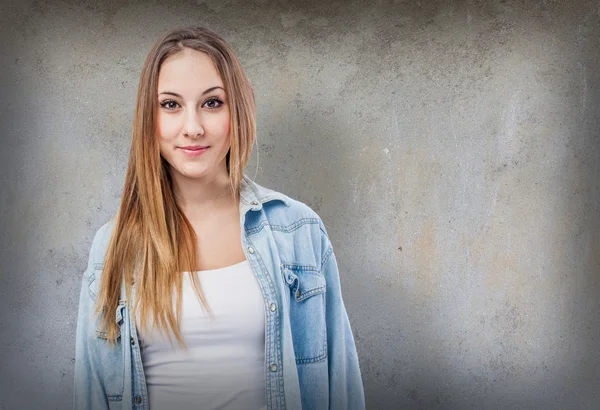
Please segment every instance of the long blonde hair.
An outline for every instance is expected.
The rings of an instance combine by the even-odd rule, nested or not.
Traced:
[[[107,248],[95,313],[102,314],[101,325],[112,344],[117,340],[119,330],[114,314],[119,304],[121,284],[125,280],[128,305],[131,309],[131,285],[135,283],[135,305],[132,309],[139,317],[142,329],[148,329],[149,321],[162,332],[172,335],[185,347],[180,331],[182,279],[181,271],[194,271],[197,262],[195,231],[175,200],[170,165],[161,155],[155,131],[158,106],[157,85],[161,65],[170,56],[187,48],[206,53],[212,60],[223,82],[228,97],[231,122],[230,147],[226,159],[232,196],[239,200],[240,189],[244,168],[251,154],[256,132],[254,93],[239,61],[230,45],[214,31],[200,27],[182,27],[168,31],[153,46],[145,60],[139,81],[133,125],[131,146],[123,193],[113,232]],[[209,308],[199,282],[194,275],[190,275],[197,295],[204,306]],[[175,312],[173,310],[173,289],[176,294]]]

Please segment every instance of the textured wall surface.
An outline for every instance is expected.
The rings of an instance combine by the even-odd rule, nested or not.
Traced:
[[[93,232],[117,211],[128,155],[135,93],[143,58],[158,36],[173,26],[195,24],[215,29],[234,45],[254,86],[258,105],[258,144],[246,172],[258,182],[310,204],[325,221],[338,257],[345,300],[354,331],[362,367],[368,409],[599,408],[600,392],[600,2],[587,0],[497,1],[243,1],[149,2],[12,0],[0,6],[0,99],[0,277],[0,409],[63,408],[71,407],[77,298]]]

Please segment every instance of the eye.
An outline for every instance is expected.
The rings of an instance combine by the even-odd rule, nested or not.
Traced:
[[[202,105],[205,106],[205,105],[210,109],[217,109],[221,107],[223,103],[223,101],[215,97],[209,99]]]
[[[179,104],[177,101],[173,100],[165,100],[161,102],[160,101],[160,106],[168,110],[175,110],[177,107],[178,109]]]

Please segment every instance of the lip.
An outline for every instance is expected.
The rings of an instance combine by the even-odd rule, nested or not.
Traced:
[[[210,148],[210,146],[188,146],[184,147],[179,147],[180,150],[187,155],[192,157],[199,156]]]

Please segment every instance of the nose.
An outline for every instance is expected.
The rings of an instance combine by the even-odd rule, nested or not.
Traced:
[[[196,111],[192,109],[193,110],[187,110],[187,112],[183,129],[184,136],[191,138],[196,138],[203,135],[204,131],[202,125],[202,121],[201,117]]]

